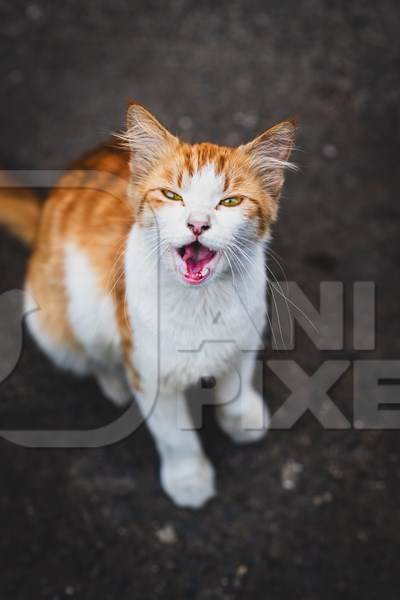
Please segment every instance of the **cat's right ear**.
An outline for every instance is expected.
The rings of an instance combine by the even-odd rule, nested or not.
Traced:
[[[280,195],[284,181],[284,172],[288,169],[296,170],[295,165],[288,160],[293,149],[297,123],[297,119],[289,119],[278,124],[272,127],[260,135],[252,141],[239,147],[241,151],[246,153],[250,160],[253,167],[259,174],[266,188],[273,198],[278,199]]]
[[[127,130],[123,137],[131,151],[131,167],[133,175],[139,178],[146,175],[167,150],[178,143],[178,139],[174,136],[146,109],[135,101],[129,105],[127,117]]]

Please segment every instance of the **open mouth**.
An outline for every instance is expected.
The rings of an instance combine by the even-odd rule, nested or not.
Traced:
[[[219,257],[218,253],[208,248],[197,241],[176,249],[178,268],[184,280],[191,285],[197,285],[204,282],[213,272]]]

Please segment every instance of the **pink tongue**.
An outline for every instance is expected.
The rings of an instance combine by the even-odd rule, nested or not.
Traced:
[[[192,244],[188,246],[186,246],[184,256],[183,254],[183,259],[186,263],[187,271],[190,275],[195,275],[201,272],[202,270],[212,258],[215,255],[212,251],[203,246],[198,247],[195,249]]]

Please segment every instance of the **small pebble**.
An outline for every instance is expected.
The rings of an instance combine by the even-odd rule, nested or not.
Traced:
[[[247,574],[248,570],[248,568],[246,565],[242,564],[240,565],[239,565],[236,571],[236,576],[241,577],[242,577]]]
[[[178,122],[179,128],[185,131],[191,130],[193,127],[193,120],[188,116],[183,116],[179,118]]]
[[[176,532],[172,524],[167,524],[156,531],[156,535],[159,541],[164,544],[171,545],[177,543],[177,537]]]
[[[313,504],[316,506],[320,506],[324,504],[327,504],[332,502],[334,498],[332,493],[328,491],[320,495],[315,495],[312,499]]]
[[[33,21],[39,21],[42,17],[42,9],[36,4],[32,3],[27,5],[26,10],[26,14],[29,19]]]
[[[343,478],[343,472],[339,466],[335,463],[331,463],[328,467],[328,469],[330,473],[334,478],[339,480]]]
[[[238,112],[236,113],[235,113],[233,118],[234,118],[235,123],[247,128],[254,128],[257,123],[258,119],[257,115],[250,113]]]
[[[73,596],[75,592],[75,587],[70,585],[65,588],[65,592],[67,596]]]
[[[322,152],[325,158],[332,160],[337,158],[338,154],[337,148],[332,144],[327,144],[323,146]]]
[[[297,485],[299,478],[300,474],[303,470],[303,466],[299,463],[291,459],[283,465],[281,472],[281,479],[282,487],[286,490],[293,490]]]

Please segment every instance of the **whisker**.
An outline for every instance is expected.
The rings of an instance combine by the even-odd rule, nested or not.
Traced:
[[[266,263],[267,272],[271,275],[273,281],[270,286],[272,296],[275,308],[277,312],[278,322],[282,338],[283,343],[284,343],[279,313],[276,301],[274,295],[274,290],[278,292],[284,299],[288,313],[290,324],[291,329],[290,334],[292,337],[292,320],[291,315],[288,304],[290,304],[299,311],[314,329],[317,333],[318,332],[317,328],[310,318],[302,310],[299,306],[284,294],[282,287],[278,281],[275,275]],[[250,257],[238,243],[232,243],[233,247],[239,251],[241,255],[249,264],[254,265]]]

